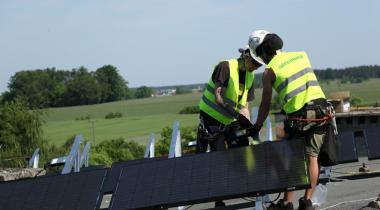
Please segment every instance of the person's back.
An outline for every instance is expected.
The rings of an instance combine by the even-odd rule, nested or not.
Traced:
[[[274,34],[263,30],[259,30],[252,33],[249,39],[250,51],[252,55],[267,65],[263,75],[263,92],[262,99],[259,110],[259,115],[255,124],[258,128],[261,126],[268,114],[272,95],[272,88],[276,90],[283,102],[282,110],[286,115],[286,119],[284,122],[285,132],[288,139],[296,137],[301,137],[305,139],[305,153],[306,153],[311,184],[311,188],[306,189],[304,197],[299,199],[299,210],[309,210],[314,209],[310,198],[318,180],[319,173],[318,160],[318,156],[327,130],[325,125],[329,119],[327,116],[328,103],[313,71],[309,60],[305,52],[284,52],[280,51],[283,45],[281,38]],[[276,204],[271,206],[269,209],[293,209],[292,201],[294,196],[292,192],[286,192],[281,200]]]
[[[305,52],[281,52],[276,55],[273,58],[268,64],[267,68],[271,68],[276,78],[273,87],[285,103],[283,106],[283,110],[287,113],[295,112],[299,110],[307,103],[315,99],[326,98],[321,88],[318,83],[316,76],[314,73],[307,55]]]

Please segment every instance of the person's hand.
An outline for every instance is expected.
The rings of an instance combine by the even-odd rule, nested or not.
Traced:
[[[240,111],[240,114],[244,115],[247,119],[250,119],[250,115],[249,111],[247,107],[243,107]]]
[[[250,134],[248,135],[254,138],[257,138],[258,134],[260,131],[262,127],[262,125],[259,125],[256,123],[253,125],[249,128],[248,128],[247,132]]]

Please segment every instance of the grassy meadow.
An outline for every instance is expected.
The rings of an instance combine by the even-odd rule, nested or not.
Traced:
[[[356,97],[357,97],[361,98],[363,103],[368,104],[375,104],[376,102],[380,102],[380,93],[379,95],[380,87],[380,79],[370,79],[367,81],[365,81],[361,83],[357,83],[351,84],[352,83],[341,84],[337,81],[332,81],[328,83],[326,83],[322,82],[321,85],[326,94],[327,98],[329,95],[329,93],[339,91],[350,91],[351,97],[351,98]]]
[[[193,106],[197,105],[201,96],[201,92],[181,95],[158,97],[142,99],[137,99],[94,105],[57,108],[51,108],[46,110],[44,132],[45,138],[57,145],[63,144],[69,137],[78,134],[82,134],[87,140],[92,140],[94,133],[96,143],[104,140],[122,137],[126,139],[132,139],[144,144],[148,141],[150,133],[155,133],[157,138],[162,128],[166,126],[172,126],[174,121],[179,120],[181,126],[197,125],[198,121],[198,114],[184,115],[177,114],[181,109],[187,106]],[[341,84],[335,80],[328,83],[321,83],[323,89],[328,97],[330,92],[347,90],[351,92],[351,96],[360,97],[364,103],[374,103],[380,100],[380,96],[378,92],[380,89],[380,79],[372,79],[358,84]],[[111,112],[119,112],[123,114],[123,118],[109,119],[104,119],[105,115]],[[253,103],[256,107],[261,99],[261,88],[256,91],[256,98]],[[76,118],[85,118],[88,114],[92,118],[89,120],[76,120]]]
[[[198,115],[181,115],[177,113],[186,106],[194,106],[198,104],[201,93],[194,93],[175,96],[169,96],[121,101],[94,105],[57,108],[51,108],[46,110],[44,132],[45,137],[54,144],[61,145],[71,136],[78,134],[82,134],[87,139],[93,139],[93,133],[92,124],[94,127],[94,134],[96,143],[103,140],[122,137],[128,139],[133,139],[143,143],[147,142],[150,134],[153,132],[158,134],[164,126],[172,126],[175,120],[179,120],[181,126],[196,125],[198,119]],[[103,118],[110,112],[119,112],[123,114],[123,118],[107,119]],[[76,118],[86,117],[88,115],[92,118],[89,120],[76,120]]]

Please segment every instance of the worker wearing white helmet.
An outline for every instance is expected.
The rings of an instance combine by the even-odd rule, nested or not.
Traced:
[[[284,122],[285,130],[288,139],[291,138],[301,137],[305,138],[305,148],[310,176],[311,188],[306,189],[304,196],[299,201],[299,210],[309,209],[313,209],[311,198],[312,193],[317,183],[319,173],[318,156],[323,143],[327,128],[325,125],[330,118],[325,117],[329,107],[324,94],[311,67],[307,54],[304,52],[282,52],[283,43],[281,38],[276,34],[263,30],[253,31],[249,38],[249,46],[251,55],[254,59],[262,64],[266,64],[266,68],[263,74],[263,85],[262,100],[259,108],[257,120],[255,124],[256,129],[261,127],[269,112],[272,95],[272,88],[274,88],[283,102],[282,109],[283,113],[287,116],[287,120]],[[293,192],[286,192],[284,198],[276,204],[271,206],[269,209],[293,209]]]

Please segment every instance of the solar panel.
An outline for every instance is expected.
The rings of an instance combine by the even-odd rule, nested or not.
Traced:
[[[113,195],[110,210],[139,209],[145,209],[161,207],[170,207],[218,200],[235,198],[245,196],[262,194],[307,188],[310,184],[306,169],[303,139],[288,141],[274,142],[224,151],[214,152],[157,161],[148,161],[123,167],[118,182],[117,187]]]
[[[368,158],[369,160],[380,159],[380,133],[378,130],[378,128],[368,128],[364,130],[365,134],[365,139],[367,146],[368,154]]]
[[[104,186],[102,190],[102,192],[108,193],[109,192],[114,192],[115,188],[116,188],[119,177],[121,172],[124,167],[127,167],[133,165],[140,164],[146,162],[162,160],[167,158],[160,157],[158,158],[148,158],[133,160],[119,162],[113,163],[105,181]]]
[[[55,209],[70,210],[72,209],[91,210],[95,209],[98,201],[101,187],[108,169],[101,169],[63,175],[49,176],[23,180],[14,181],[0,184],[0,204],[1,209],[14,210],[51,210]]]
[[[358,161],[358,157],[355,143],[353,131],[343,131],[343,132],[339,132],[339,139],[341,142],[341,149],[340,154],[339,163],[343,163],[356,162]]]

